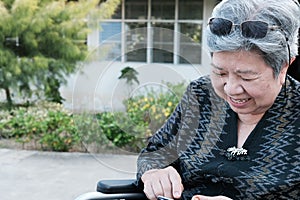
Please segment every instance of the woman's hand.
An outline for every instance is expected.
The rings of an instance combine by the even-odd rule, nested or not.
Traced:
[[[172,166],[162,169],[155,169],[147,171],[142,175],[141,180],[143,181],[144,185],[144,192],[146,195],[148,199],[153,200],[157,199],[157,196],[163,196],[176,199],[180,198],[181,194],[183,190],[183,186],[181,180],[181,178],[179,174]]]
[[[231,200],[233,199],[223,196],[213,196],[213,197],[201,195],[196,195],[194,196],[193,196],[192,200]]]

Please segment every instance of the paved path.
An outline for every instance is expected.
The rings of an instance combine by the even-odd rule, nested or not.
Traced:
[[[97,181],[100,179],[114,179],[135,178],[136,162],[137,156],[125,155],[98,154],[72,153],[65,153],[45,152],[18,150],[4,149],[0,149],[0,200],[15,200],[19,199],[26,200],[72,200],[83,193],[95,191]]]

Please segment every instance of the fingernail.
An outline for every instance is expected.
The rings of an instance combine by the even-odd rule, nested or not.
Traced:
[[[179,192],[175,192],[174,195],[177,199],[178,198],[180,197],[180,193]]]

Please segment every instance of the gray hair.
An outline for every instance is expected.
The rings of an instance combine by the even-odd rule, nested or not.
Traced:
[[[277,77],[284,63],[288,63],[290,59],[288,55],[288,44],[290,48],[290,56],[295,57],[298,53],[298,31],[300,24],[300,7],[297,0],[224,0],[216,6],[213,11],[212,16],[231,20],[235,24],[240,24],[245,21],[250,20],[258,20],[266,22],[271,25],[276,25],[281,27],[273,31],[269,31],[267,35],[263,38],[257,39],[243,37],[240,32],[240,29],[236,29],[228,35],[222,36],[218,36],[214,34],[207,27],[206,34],[207,44],[210,52],[229,51],[245,50],[250,51],[258,49],[262,55],[267,65],[273,68],[275,77]]]

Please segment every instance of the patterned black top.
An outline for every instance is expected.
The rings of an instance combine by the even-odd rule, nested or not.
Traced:
[[[170,165],[174,166],[180,173],[185,190],[182,195],[182,199],[189,199],[196,194],[200,194],[212,196],[217,195],[223,195],[235,199],[300,199],[300,83],[290,77],[272,106],[264,115],[247,139],[243,146],[247,153],[239,156],[228,156],[227,148],[237,146],[237,116],[225,101],[217,96],[212,87],[209,77],[205,76],[191,82],[181,101],[165,125],[150,138],[148,146],[142,151],[138,159],[138,171],[137,175],[138,181],[145,171],[156,168],[163,168]]]

